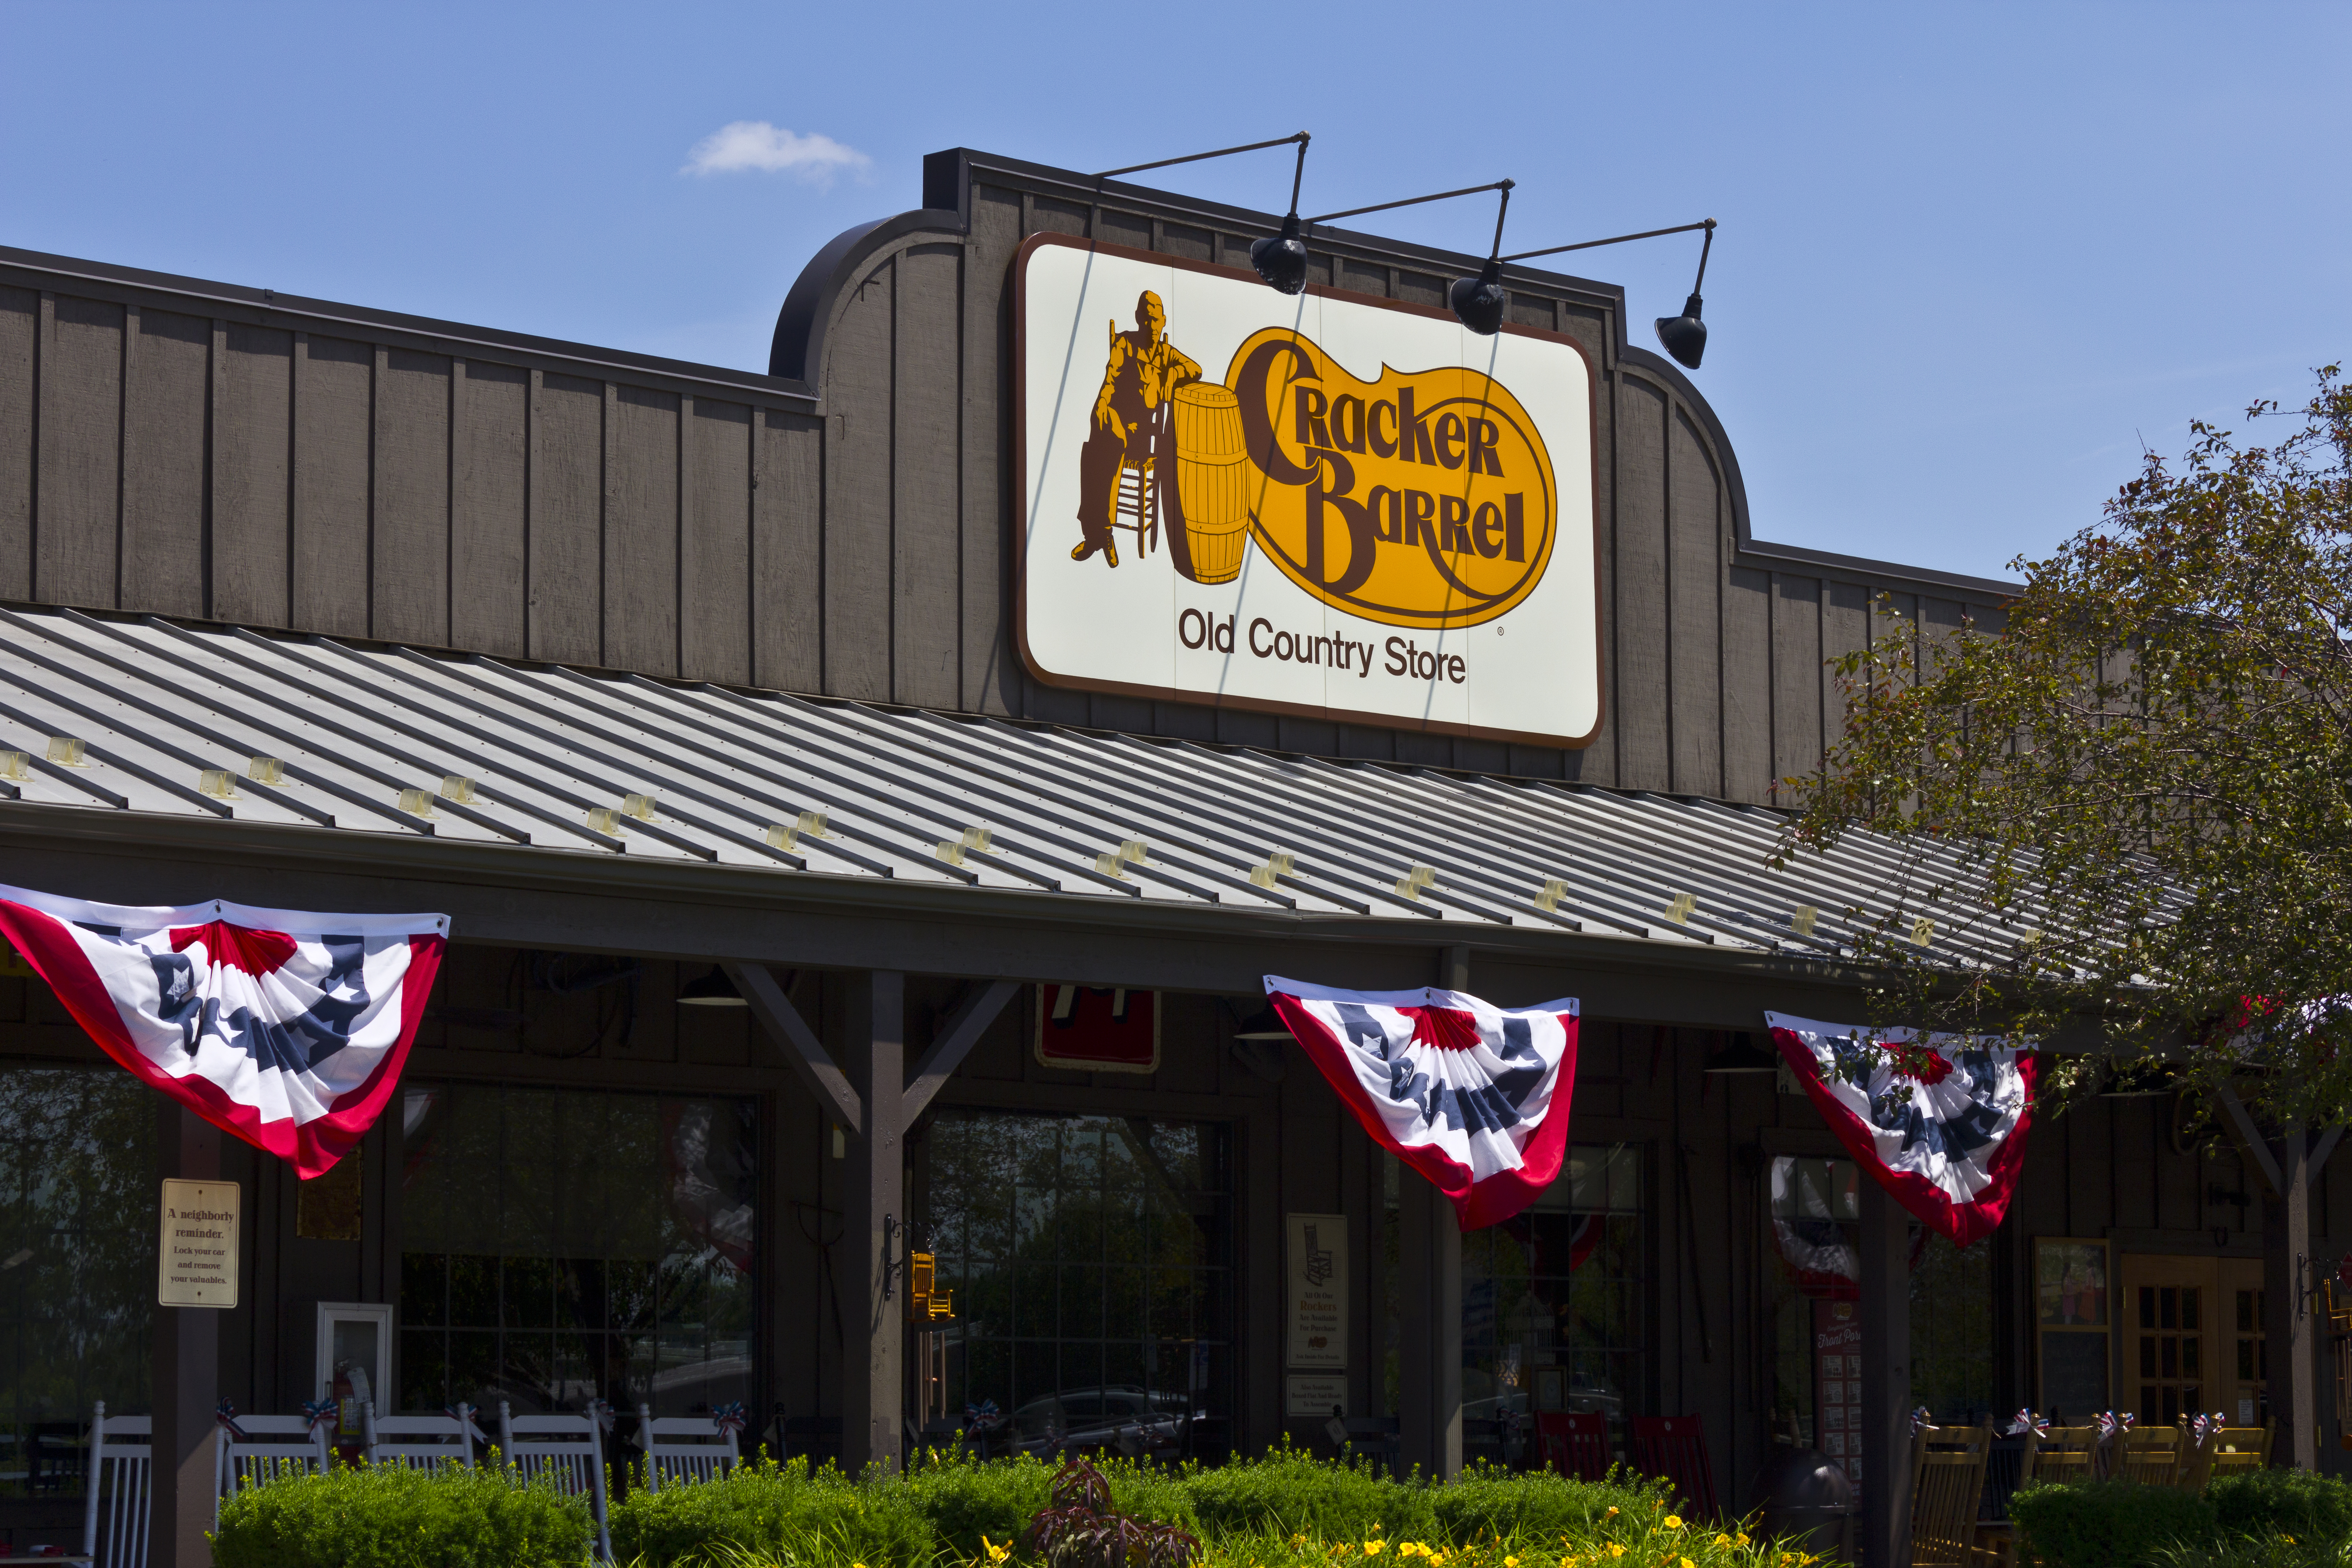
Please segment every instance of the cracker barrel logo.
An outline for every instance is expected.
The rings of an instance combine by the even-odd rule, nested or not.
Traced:
[[[1207,584],[1238,578],[1249,542],[1297,585],[1337,609],[1390,626],[1434,629],[1474,626],[1508,613],[1540,583],[1556,539],[1556,488],[1551,462],[1532,418],[1507,388],[1482,372],[1453,365],[1405,372],[1383,365],[1377,382],[1359,381],[1307,336],[1286,328],[1258,331],[1235,351],[1223,384],[1212,382],[1171,342],[1163,302],[1149,291],[1139,300],[1134,332],[1112,331],[1108,363],[1080,460],[1080,541],[1071,556],[1119,564],[1114,530],[1131,530],[1142,554],[1162,542],[1181,575]]]

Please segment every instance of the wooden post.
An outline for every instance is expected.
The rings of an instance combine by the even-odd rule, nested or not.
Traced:
[[[1440,1190],[1409,1169],[1401,1173],[1400,1203],[1401,1386],[1400,1458],[1402,1468],[1419,1467],[1424,1475],[1449,1479],[1460,1471],[1463,1458],[1461,1235],[1453,1205]],[[1442,951],[1439,984],[1450,991],[1469,989],[1469,949],[1459,944]]]
[[[2308,1470],[2316,1469],[2318,1414],[2315,1403],[2315,1326],[2306,1291],[2312,1281],[2308,1135],[2302,1126],[2284,1128],[2279,1142],[2279,1189],[2264,1205],[2266,1386],[2271,1415],[2276,1423],[2273,1464]]]
[[[1860,1183],[1860,1310],[1863,1338],[1863,1527],[1860,1545],[1863,1568],[1899,1568],[1908,1558],[1910,1428],[1908,1215],[1879,1182],[1866,1178]]]
[[[903,973],[880,970],[849,973],[844,1050],[845,1072],[864,1108],[863,1136],[851,1141],[845,1183],[846,1262],[839,1284],[846,1336],[843,1372],[843,1460],[852,1476],[877,1463],[895,1470],[903,1457],[906,1219],[902,1114],[905,1063]]]
[[[210,1568],[212,1558],[207,1536],[214,1525],[215,1406],[221,1395],[218,1373],[219,1312],[206,1308],[154,1308],[152,1384],[152,1491],[148,1568]],[[161,1174],[215,1181],[220,1176],[221,1134],[215,1127],[176,1101],[165,1100],[158,1110]],[[160,1210],[152,1211],[145,1223],[160,1229]],[[152,1291],[154,1283],[144,1280],[139,1288]],[[160,1187],[150,1200],[160,1204]]]

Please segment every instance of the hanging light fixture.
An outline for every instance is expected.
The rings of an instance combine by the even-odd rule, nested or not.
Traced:
[[[676,1000],[680,1006],[741,1007],[749,1005],[721,966],[714,964],[705,975],[682,986],[677,993]]]
[[[1734,1034],[1730,1044],[1709,1059],[1703,1071],[1708,1074],[1727,1074],[1755,1075],[1777,1073],[1781,1064],[1778,1057],[1756,1045],[1751,1033]]]
[[[1457,279],[1449,290],[1449,308],[1465,327],[1482,335],[1491,335],[1499,329],[1507,298],[1500,283],[1500,255],[1492,253],[1477,279]],[[1509,194],[1516,183],[1507,178],[1489,184],[1328,214],[1306,220],[1309,225],[1489,191],[1502,193],[1493,251],[1497,253]]]
[[[1279,235],[1254,241],[1250,249],[1252,265],[1263,280],[1281,293],[1294,296],[1302,292],[1307,281],[1307,254],[1300,235],[1301,221],[1297,210],[1305,158],[1312,135],[1303,131],[1283,138],[1112,170],[1095,176],[1098,184],[1112,176],[1293,143],[1298,145],[1291,201]]]
[[[1263,1006],[1237,1023],[1234,1037],[1236,1040],[1274,1041],[1287,1041],[1294,1037],[1291,1031],[1271,1006]]]
[[[1690,231],[1704,230],[1706,235],[1696,281],[1680,317],[1655,319],[1654,330],[1662,345],[1677,363],[1691,370],[1699,368],[1706,342],[1707,330],[1701,317],[1703,301],[1700,291],[1717,221],[1711,218],[1696,223],[1519,253],[1500,259],[1513,261]]]
[[[1496,226],[1490,254],[1477,279],[1457,278],[1449,289],[1449,304],[1454,315],[1468,330],[1487,337],[1498,331],[1507,305],[1507,295],[1501,285],[1501,264],[1499,247],[1513,181],[1501,181]]]

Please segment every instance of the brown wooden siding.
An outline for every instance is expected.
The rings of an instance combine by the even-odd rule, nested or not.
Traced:
[[[971,192],[969,233],[908,229],[858,261],[824,323],[815,402],[791,383],[739,376],[740,394],[514,340],[511,353],[307,310],[236,310],[153,281],[103,282],[0,260],[0,598],[201,617],[1217,742],[1770,802],[1781,777],[1806,770],[1839,721],[1825,659],[1885,634],[1872,601],[1891,588],[1913,634],[1937,635],[1989,608],[1903,579],[1819,570],[1742,551],[1734,470],[1707,418],[1671,380],[1618,356],[1612,295],[1515,292],[1512,320],[1575,336],[1599,366],[1597,509],[1608,712],[1594,745],[1576,752],[1046,689],[1028,679],[1013,648],[1009,266],[1030,233],[1087,233],[1196,259],[1239,261],[1248,237],[992,183]],[[1436,303],[1444,278],[1355,257],[1316,254],[1311,272],[1366,293]]]

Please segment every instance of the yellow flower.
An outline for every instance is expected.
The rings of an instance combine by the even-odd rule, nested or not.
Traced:
[[[1607,1517],[1614,1517],[1619,1513],[1619,1510],[1614,1506],[1610,1506],[1607,1510]]]
[[[1610,1555],[1613,1558],[1621,1558],[1625,1555],[1625,1550],[1622,1543],[1612,1542],[1609,1547]]]
[[[1372,1540],[1363,1542],[1363,1551],[1367,1557],[1378,1556],[1383,1550],[1386,1544],[1383,1541]]]
[[[1503,1560],[1504,1568],[1519,1568],[1520,1559],[1516,1555],[1507,1555]]]
[[[1683,1528],[1684,1522],[1677,1515],[1670,1513],[1664,1517],[1663,1523],[1665,1528],[1677,1530]]]
[[[1011,1555],[1010,1542],[1001,1545],[992,1542],[984,1534],[982,1538],[984,1550],[989,1562],[992,1564],[1003,1564]]]
[[[1735,1537],[1733,1544],[1738,1547],[1745,1547],[1750,1544],[1749,1537],[1743,1531]]]

